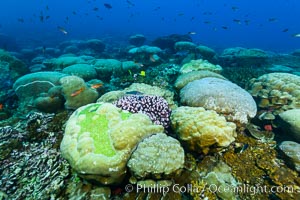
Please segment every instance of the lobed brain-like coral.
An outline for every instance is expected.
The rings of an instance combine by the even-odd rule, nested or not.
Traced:
[[[129,96],[125,96],[121,98],[115,102],[115,105],[123,110],[126,110],[133,113],[138,113],[140,112],[146,114],[152,121],[155,124],[165,126],[163,127],[168,128],[170,124],[170,119],[169,119],[171,112],[171,110],[169,109],[167,101],[163,98],[159,96],[137,95],[131,95]]]
[[[249,93],[237,85],[229,81],[216,78],[209,78],[211,77],[193,81],[188,84],[180,91],[181,103],[188,106],[195,107],[203,107],[206,109],[215,110],[217,113],[226,115],[227,119],[238,122],[244,124],[248,123],[248,118],[253,118],[256,114],[257,110],[255,101]]]
[[[265,108],[272,112],[272,113],[276,115],[284,111],[296,108],[300,108],[300,76],[295,75],[287,73],[268,73],[270,74],[265,74],[257,78],[250,80],[248,84],[249,91],[253,97],[255,97],[260,108]]]
[[[236,126],[234,123],[226,121],[225,117],[219,115],[214,111],[205,110],[203,107],[190,107],[182,106],[184,107],[179,107],[172,112],[171,117],[171,124],[172,128],[178,135],[180,139],[184,141],[187,145],[190,150],[199,152],[208,153],[212,146],[221,148],[229,146],[229,144],[235,140],[236,134]]]
[[[168,175],[182,168],[184,163],[184,151],[180,144],[177,140],[162,133],[158,133],[147,138],[140,142],[136,149],[131,156],[130,160],[128,161],[127,165],[133,174],[138,178],[144,178],[150,175],[154,175],[163,174]]]
[[[158,125],[154,125],[146,115],[140,113],[136,114],[132,114],[127,111],[123,111],[111,104],[107,103],[94,103],[78,108],[69,119],[66,124],[65,133],[61,145],[62,156],[68,160],[72,168],[83,178],[94,180],[103,184],[116,184],[121,182],[126,173],[126,165],[132,151],[138,143],[144,138],[155,133],[159,133],[163,131],[163,127]]]

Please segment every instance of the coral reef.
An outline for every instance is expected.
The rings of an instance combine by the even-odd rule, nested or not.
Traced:
[[[168,128],[170,124],[170,117],[171,111],[169,108],[167,101],[163,98],[159,96],[137,95],[131,95],[129,96],[125,96],[119,99],[114,103],[115,105],[123,110],[126,110],[132,113],[142,113],[147,115],[151,119],[154,124],[161,125],[165,128]]]
[[[212,61],[216,55],[215,49],[214,51],[213,49],[203,45],[198,45],[200,46],[197,46],[195,50],[196,50],[196,53],[198,53],[202,56],[204,60]]]
[[[206,154],[210,151],[217,151],[223,148],[228,146],[235,140],[236,134],[236,125],[231,122],[227,122],[225,118],[219,115],[214,111],[205,110],[204,108],[200,107],[196,108],[192,107],[186,107],[182,106],[172,111],[171,118],[171,123],[173,131],[178,134],[179,138],[186,143],[187,148],[193,151],[202,152]]]
[[[219,57],[219,58],[224,66],[241,67],[245,67],[254,66],[259,67],[265,64],[266,64],[267,58],[268,58],[268,54],[264,51],[260,49],[248,49],[240,47],[235,47],[233,48],[229,48],[225,49]]]
[[[189,62],[185,64],[181,67],[180,72],[182,74],[187,73],[193,71],[206,70],[211,71],[217,73],[221,73],[222,69],[223,70],[221,66],[219,65],[215,65],[211,63],[206,60],[200,59],[196,60],[192,60]]]
[[[62,113],[55,116],[54,115],[37,113],[32,113],[26,117],[26,122],[20,122],[18,126],[14,127],[8,126],[0,128],[0,148],[1,154],[0,165],[0,183],[1,191],[11,199],[47,199],[60,197],[62,191],[65,187],[65,180],[69,175],[69,164],[60,155],[59,149],[57,148],[62,134],[61,127],[65,120],[66,115]],[[44,141],[40,142],[41,138]],[[33,138],[34,134],[36,139]]]
[[[64,100],[61,94],[61,90],[59,80],[63,77],[68,75],[62,73],[56,72],[38,72],[34,73],[28,74],[21,77],[14,83],[13,88],[20,101],[19,105],[18,112],[26,114],[30,111],[36,109],[40,111],[47,112],[56,112],[63,107],[63,102]]]
[[[294,190],[294,192],[287,192],[273,191],[272,195],[276,198],[283,199],[297,199],[299,196],[296,191],[300,180],[297,173],[288,168],[282,161],[277,158],[277,153],[274,148],[277,143],[271,142],[267,142],[263,143],[252,138],[239,133],[236,139],[236,143],[247,144],[248,148],[236,154],[234,148],[230,149],[222,155],[221,159],[232,168],[232,173],[239,183],[249,188],[252,187],[256,189],[255,195],[242,189],[238,191],[240,198],[245,199],[269,199],[271,187],[289,188],[289,191]]]
[[[67,75],[62,73],[56,72],[37,72],[35,73],[27,74],[21,77],[17,80],[15,82],[13,86],[13,88],[17,95],[19,99],[23,101],[27,98],[37,97],[42,93],[47,93],[49,89],[55,86],[59,85],[59,79]]]
[[[162,133],[159,133],[146,138],[141,142],[140,142],[137,147],[132,154],[127,164],[134,177],[138,179],[142,179],[148,177],[153,177],[157,179],[167,176],[172,177],[171,174],[175,174],[183,167],[184,159],[184,151],[180,144],[177,140]]]
[[[106,93],[100,97],[97,101],[98,102],[107,102],[111,103],[115,101],[116,101],[124,96],[126,96],[134,94],[143,95],[155,96],[159,96],[163,98],[168,102],[169,108],[173,109],[177,107],[173,99],[174,97],[174,93],[166,89],[162,89],[156,86],[152,86],[147,84],[141,83],[133,83],[128,87],[121,91],[111,91]]]
[[[199,70],[201,71],[193,71],[186,73],[182,74],[177,78],[175,84],[174,82],[174,87],[179,90],[181,89],[189,83],[195,80],[199,80],[203,78],[209,77],[213,77],[223,79],[227,79],[222,76],[222,75],[215,73],[211,71],[203,70]]]
[[[160,58],[158,55],[162,50],[158,47],[152,46],[144,45],[142,46],[133,48],[128,51],[128,52],[132,57],[134,61],[142,63],[146,65],[155,65],[159,64]]]
[[[176,42],[183,41],[185,41],[192,42],[192,38],[189,35],[185,34],[182,35],[178,34],[172,34],[170,35],[164,36],[156,38],[152,43],[152,45],[156,46],[162,49],[166,49],[172,52],[176,51],[175,50],[174,47]]]
[[[251,123],[248,123],[246,126],[246,130],[248,131],[250,135],[256,139],[261,141],[262,142],[269,142],[273,141],[274,137],[275,134],[271,131],[263,130],[259,129],[261,128]]]
[[[141,83],[133,83],[128,87],[124,89],[124,92],[128,92],[137,91],[144,94],[145,95],[161,96],[162,97],[168,102],[170,108],[173,109],[177,107],[176,103],[174,101],[174,93],[166,89],[161,89],[160,87],[156,86],[152,86],[147,84]]]
[[[283,112],[279,114],[280,122],[279,122],[282,127],[284,128],[284,132],[290,135],[298,142],[300,142],[300,109],[292,109]]]
[[[78,108],[69,119],[66,125],[65,132],[61,145],[62,156],[67,159],[74,170],[82,177],[89,180],[94,180],[103,184],[113,184],[120,183],[123,179],[126,173],[126,165],[132,151],[137,144],[139,142],[145,137],[155,133],[159,133],[163,131],[163,127],[158,125],[153,125],[150,119],[145,114],[132,114],[127,111],[123,111],[111,104],[107,103],[94,103]]]
[[[76,109],[81,106],[91,103],[95,102],[98,97],[98,93],[97,90],[91,87],[88,87],[84,80],[82,78],[75,76],[65,76],[59,80],[60,83],[62,88],[61,90],[64,97],[66,101],[65,104],[65,108],[70,109]]]
[[[287,73],[268,73],[270,74],[265,74],[257,78],[251,79],[248,84],[248,89],[252,96],[256,99],[258,106],[262,109],[272,112],[272,114],[277,115],[282,112],[288,110],[296,108],[300,108],[300,76],[295,75]]]
[[[85,44],[84,42],[81,46],[83,46],[87,49],[94,51],[93,53],[100,53],[104,51],[106,45],[103,43],[104,42],[98,39],[90,39],[86,41],[85,40]]]
[[[209,187],[211,193],[215,193],[215,195],[222,199],[224,199],[233,200],[238,199],[237,195],[234,190],[231,189],[238,187],[238,181],[234,178],[232,174],[231,175],[232,170],[228,165],[221,160],[216,159],[215,157],[207,156],[202,161],[197,167],[198,172],[199,170],[200,176],[200,180],[206,183]],[[214,187],[219,189],[214,191]],[[212,196],[212,194],[209,195]]]
[[[85,57],[79,56],[79,57],[67,55],[63,55],[57,58],[54,58],[46,60],[43,61],[43,64],[48,67],[54,70],[60,70],[66,67],[76,64],[86,64],[89,62],[83,58]]]
[[[288,164],[291,163],[293,167],[296,171],[300,172],[300,144],[296,142],[290,141],[283,141],[279,146],[279,147],[283,152],[286,155]]]
[[[142,34],[136,34],[131,36],[130,35],[129,42],[129,43],[133,45],[138,46],[138,47],[143,45],[146,40],[146,37]]]
[[[243,88],[247,88],[246,87],[248,83],[251,79],[256,78],[266,73],[266,71],[264,67],[249,66],[240,68],[236,67],[231,67],[223,66],[223,68],[222,75],[232,82],[238,85]]]
[[[177,51],[187,51],[194,52],[196,47],[196,46],[193,42],[185,41],[179,41],[174,44],[174,49]]]
[[[29,72],[28,68],[27,67],[24,62],[11,55],[7,52],[2,49],[0,49],[0,63],[1,69],[5,67],[8,67],[9,71],[9,77],[14,81],[21,76]]]
[[[246,91],[235,84],[229,81],[216,78],[204,78],[202,79],[193,81],[188,84],[180,91],[181,103],[188,106],[197,107],[203,107],[206,109],[215,110],[217,113],[225,115],[227,119],[231,121],[235,121],[242,124],[246,124],[249,118],[253,118],[256,114],[257,111],[256,104],[251,95]]]
[[[118,74],[122,73],[122,62],[118,60],[114,59],[97,59],[93,61],[93,65],[97,73],[97,75],[100,79],[109,80],[110,80],[112,74]]]
[[[79,77],[85,80],[86,81],[93,79],[97,77],[97,73],[94,67],[88,64],[75,64],[67,67],[62,70],[62,73],[70,75],[74,75]]]

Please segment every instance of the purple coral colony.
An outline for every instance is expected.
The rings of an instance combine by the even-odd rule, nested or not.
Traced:
[[[65,26],[58,25],[55,31],[67,39],[51,44],[44,45],[40,42],[29,44],[21,43],[9,34],[2,33],[2,26],[0,20],[0,75],[1,79],[0,102],[0,199],[60,199],[124,199],[128,200],[143,199],[205,200],[218,199],[300,199],[300,49],[294,49],[287,53],[253,48],[237,47],[221,48],[200,44],[195,39],[197,32],[163,34],[153,38],[143,34],[129,34],[126,38],[96,37],[84,39],[70,37],[69,16],[64,19]],[[45,24],[53,18],[49,15],[52,6],[47,6],[39,14],[29,18]],[[115,6],[112,2],[102,2],[102,7],[92,7],[92,13],[114,12]],[[233,19],[235,25],[251,26],[251,20]],[[136,9],[137,1],[125,0],[128,9]],[[240,12],[238,6],[223,5],[234,13]],[[230,31],[230,26],[221,25],[213,30]],[[30,20],[25,17],[17,17],[17,23],[24,24]],[[85,16],[80,11],[72,11],[72,17]],[[266,22],[275,24],[279,19],[271,17]],[[178,13],[175,19],[185,18],[185,13]],[[206,11],[203,15],[208,18],[215,13]],[[155,6],[152,12],[159,12],[163,7]],[[286,27],[281,32],[286,35],[290,30]],[[212,26],[213,22],[205,20],[204,24]],[[106,21],[99,13],[97,20]],[[97,1],[86,1],[90,6]],[[188,19],[193,24],[196,17]],[[291,35],[296,40],[300,34]],[[162,16],[161,21],[168,20]]]

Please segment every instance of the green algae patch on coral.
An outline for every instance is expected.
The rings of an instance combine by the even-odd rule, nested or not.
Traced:
[[[164,128],[162,126],[153,124],[148,116],[140,113],[134,114],[122,110],[109,103],[93,103],[78,108],[70,117],[66,124],[65,133],[60,148],[61,148],[62,156],[67,159],[71,166],[82,178],[95,181],[105,185],[112,184],[117,184],[121,182],[125,176],[127,171],[126,165],[135,147],[145,138],[156,133],[163,132]]]
[[[111,143],[111,140],[108,133],[108,121],[104,115],[95,115],[96,110],[98,109],[100,105],[96,103],[96,105],[93,104],[88,106],[83,110],[79,113],[79,117],[83,117],[84,119],[78,122],[78,124],[81,128],[78,136],[79,138],[81,134],[85,132],[89,132],[91,137],[93,138],[95,148],[94,153],[97,154],[102,154],[109,157],[113,156],[117,153]]]

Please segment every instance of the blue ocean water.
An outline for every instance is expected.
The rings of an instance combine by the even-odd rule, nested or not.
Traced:
[[[300,0],[254,0],[250,1],[232,0],[167,0],[163,1],[155,0],[78,0],[74,1],[68,0],[2,0],[0,4],[0,33],[16,38],[18,43],[27,46],[38,44],[51,46],[61,41],[73,39],[102,38],[112,38],[116,41],[127,41],[129,36],[138,33],[144,34],[148,42],[157,37],[175,33],[180,34],[195,32],[192,36],[194,43],[207,45],[217,50],[237,46],[252,48],[259,48],[279,52],[289,52],[300,47],[300,38],[293,35],[300,33],[300,26],[299,22],[300,16]],[[63,27],[69,34],[64,34],[58,30],[58,26]]]

